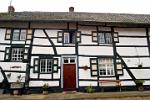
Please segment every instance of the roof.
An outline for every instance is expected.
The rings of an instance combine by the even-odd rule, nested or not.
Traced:
[[[79,21],[88,22],[96,22],[113,23],[123,23],[140,24],[150,24],[150,15],[142,14],[127,14],[111,13],[93,13],[77,12],[16,12],[12,13],[0,13],[0,21],[70,21],[81,22]]]

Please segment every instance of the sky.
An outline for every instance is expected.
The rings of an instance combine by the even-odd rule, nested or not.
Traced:
[[[75,12],[88,12],[105,13],[126,13],[143,14],[150,14],[150,0],[12,0],[12,4],[15,8],[16,13],[17,12],[28,11],[35,11],[52,12],[68,12],[68,8],[71,6],[73,6],[75,8]],[[0,12],[7,12],[7,10],[11,0],[0,0]]]

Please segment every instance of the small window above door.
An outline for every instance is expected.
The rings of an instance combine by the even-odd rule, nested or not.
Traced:
[[[63,63],[66,64],[72,64],[76,63],[76,58],[74,57],[64,57],[63,59]]]

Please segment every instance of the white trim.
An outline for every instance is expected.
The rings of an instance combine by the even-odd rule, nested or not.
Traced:
[[[74,57],[75,58],[75,62],[77,62],[73,64],[76,64],[76,88],[78,88],[78,75],[77,64],[78,66],[77,61],[77,56],[73,55],[62,55],[61,60],[61,88],[63,88],[64,84],[63,85],[64,82],[63,77],[64,79],[63,74],[63,66],[64,62],[63,64],[63,58],[70,58]],[[71,64],[72,64],[72,63],[71,62]]]

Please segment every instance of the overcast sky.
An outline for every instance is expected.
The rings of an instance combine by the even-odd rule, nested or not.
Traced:
[[[17,12],[24,11],[40,11],[57,12],[68,12],[68,8],[71,6],[74,6],[76,12],[95,12],[116,13],[131,13],[146,14],[150,14],[150,0],[12,0],[12,5],[15,7],[15,11]],[[7,12],[8,5],[10,5],[10,2],[11,0],[0,0],[0,12]]]

